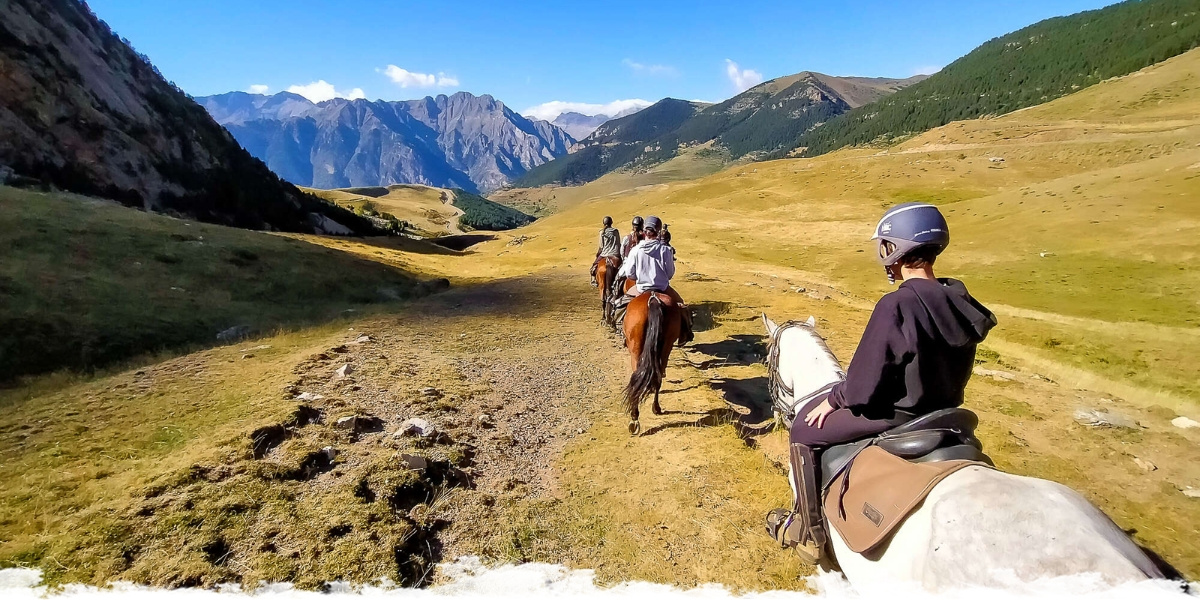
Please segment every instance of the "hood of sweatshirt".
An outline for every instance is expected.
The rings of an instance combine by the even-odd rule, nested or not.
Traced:
[[[995,315],[971,296],[962,282],[954,279],[940,278],[936,281],[923,279],[905,280],[901,285],[914,293],[925,307],[942,338],[954,348],[982,342],[990,330],[998,323]]]

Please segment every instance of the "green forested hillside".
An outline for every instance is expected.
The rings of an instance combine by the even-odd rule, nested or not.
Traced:
[[[480,230],[497,231],[510,229],[531,223],[535,218],[520,211],[491,201],[479,196],[460,189],[454,189],[453,205],[464,212],[459,218],[460,227]]]
[[[1046,20],[987,42],[928,79],[875,102],[849,112],[802,136],[790,147],[776,152],[777,157],[794,148],[804,148],[803,155],[814,156],[848,146],[888,141],[959,120],[1004,113],[1046,102],[1112,77],[1124,75],[1182,53],[1200,44],[1200,0],[1130,0],[1104,8]]]

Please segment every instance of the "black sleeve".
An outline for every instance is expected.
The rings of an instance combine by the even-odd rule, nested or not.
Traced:
[[[847,372],[847,378],[832,389],[828,399],[834,408],[846,408],[866,406],[891,406],[903,395],[903,367],[911,357],[908,342],[902,330],[903,319],[897,302],[892,298],[885,297],[876,307],[870,318]]]

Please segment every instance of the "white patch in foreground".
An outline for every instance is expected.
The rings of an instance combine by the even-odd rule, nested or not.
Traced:
[[[571,570],[559,565],[539,563],[485,567],[477,558],[469,557],[441,566],[445,582],[435,587],[419,590],[385,585],[369,586],[331,585],[332,594],[296,590],[286,584],[267,585],[248,594],[235,586],[224,586],[217,590],[188,589],[166,590],[119,583],[105,589],[81,585],[70,585],[52,593],[40,586],[41,573],[31,569],[0,569],[0,598],[7,600],[40,600],[46,598],[78,600],[234,600],[251,597],[272,600],[320,600],[335,595],[349,595],[369,598],[430,600],[444,598],[492,598],[530,600],[567,598],[608,599],[639,598],[701,600],[805,600],[824,598],[833,600],[871,598],[857,594],[838,574],[824,574],[808,578],[808,585],[818,592],[815,596],[801,592],[775,591],[736,595],[719,585],[711,584],[685,590],[666,585],[643,582],[628,582],[606,588],[596,587],[592,570]],[[1141,600],[1180,600],[1190,597],[1176,581],[1148,581],[1109,587],[1098,575],[1079,575],[1026,584],[1008,589],[977,588],[937,594],[892,589],[884,596],[890,600],[946,600],[1075,599],[1098,600],[1136,599]]]

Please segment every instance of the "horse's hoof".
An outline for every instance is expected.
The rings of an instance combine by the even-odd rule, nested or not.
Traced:
[[[628,429],[630,434],[635,436],[640,434],[642,429],[639,421],[634,420],[629,422]]]
[[[653,414],[657,415],[661,415],[665,413],[664,412],[661,407],[657,405],[653,405],[652,410]]]

